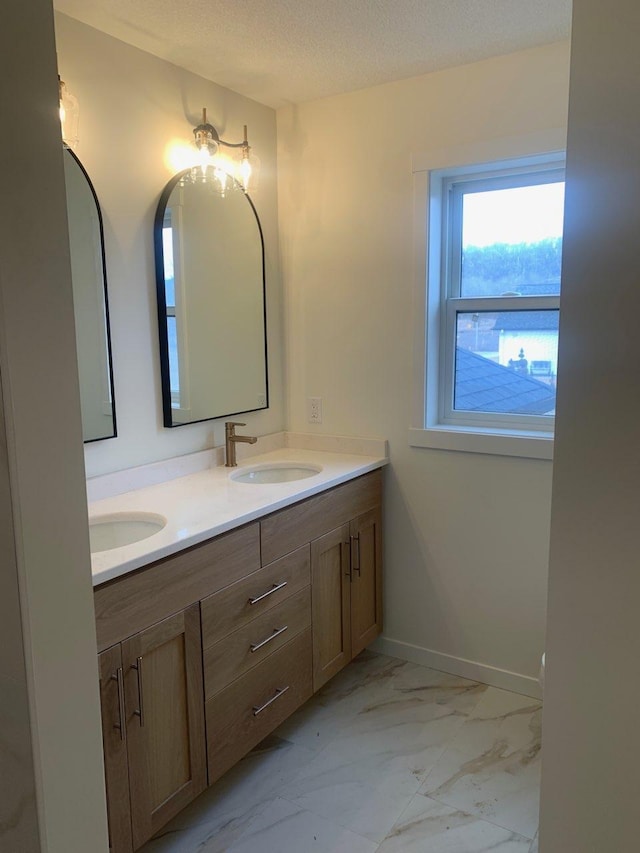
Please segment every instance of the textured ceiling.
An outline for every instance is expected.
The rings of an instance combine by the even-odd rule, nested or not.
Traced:
[[[275,107],[371,86],[567,38],[570,26],[571,0],[53,0],[57,9],[95,28],[265,104]]]

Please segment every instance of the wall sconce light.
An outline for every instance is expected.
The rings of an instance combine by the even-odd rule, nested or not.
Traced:
[[[215,127],[207,121],[206,108],[202,110],[202,122],[193,131],[198,154],[198,165],[192,168],[192,181],[207,181],[212,178],[219,184],[222,195],[227,190],[233,188],[235,180],[245,192],[256,187],[259,162],[248,142],[246,124],[244,128],[244,137],[241,142],[233,143],[221,139]],[[220,156],[220,146],[235,150],[240,156],[236,159]]]
[[[78,143],[79,105],[77,98],[69,92],[64,81],[58,75],[59,87],[59,114],[60,118],[63,143],[70,148],[75,148]]]

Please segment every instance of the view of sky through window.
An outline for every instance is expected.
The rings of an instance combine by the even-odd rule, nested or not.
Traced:
[[[561,238],[563,231],[564,181],[528,186],[464,194],[462,243],[464,248],[471,246],[483,247],[498,243],[512,244],[535,243],[546,239]]]
[[[462,296],[498,296],[506,294],[533,295],[558,295],[560,288],[564,194],[564,181],[518,187],[464,193],[462,216],[462,267],[460,288]]]

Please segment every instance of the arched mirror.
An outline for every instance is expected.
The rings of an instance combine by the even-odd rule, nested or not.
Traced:
[[[117,436],[107,292],[102,220],[97,198],[89,177],[75,154],[65,147],[64,161],[73,293],[81,403],[83,436],[85,443]]]
[[[264,250],[261,226],[252,201],[237,182],[223,196],[216,190],[217,182],[191,180],[191,170],[185,170],[170,181],[160,198],[155,223],[155,243],[159,329],[164,425],[170,427],[262,409],[268,406],[265,299]]]

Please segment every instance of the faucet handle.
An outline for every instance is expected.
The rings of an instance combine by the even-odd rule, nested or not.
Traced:
[[[235,422],[231,421],[229,422],[225,422],[225,428],[227,432],[233,432],[234,428],[238,426],[242,427],[246,426],[246,423],[240,422]]]

